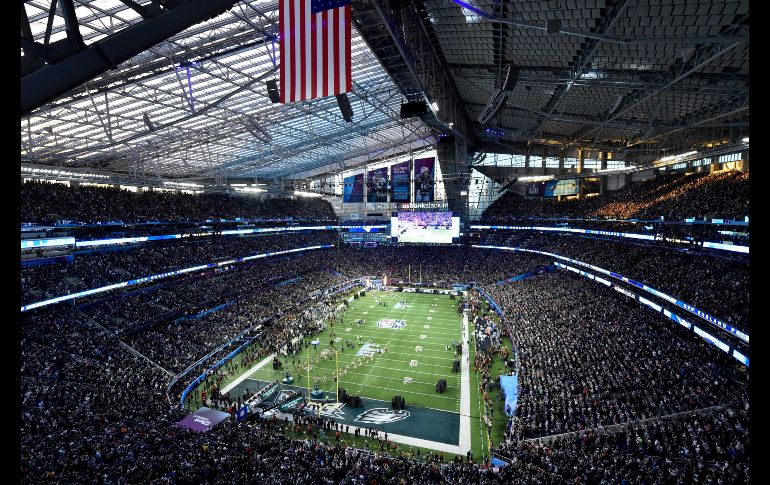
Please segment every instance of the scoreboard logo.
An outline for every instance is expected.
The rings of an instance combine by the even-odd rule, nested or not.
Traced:
[[[381,328],[400,329],[406,326],[406,322],[404,320],[386,319],[382,319],[377,322],[377,326]]]

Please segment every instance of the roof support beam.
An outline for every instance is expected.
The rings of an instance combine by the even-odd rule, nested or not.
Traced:
[[[83,49],[85,46],[82,36],[80,32],[77,18],[75,12],[75,8],[72,0],[61,0],[61,9],[65,24],[65,28],[68,40],[71,45],[76,46]]]
[[[473,136],[469,119],[455,87],[442,65],[440,57],[420,17],[417,7],[411,2],[401,2],[389,0],[355,0],[353,4],[354,24],[362,37],[372,50],[403,94],[409,100],[421,99],[425,101],[429,108],[429,114],[422,118],[424,122],[442,131],[466,138]]]
[[[605,126],[642,103],[661,93],[673,85],[684,79],[738,46],[741,44],[737,42],[726,46],[719,46],[718,51],[716,46],[708,45],[700,49],[696,50],[696,54],[693,56],[692,63],[685,64],[681,67],[680,74],[674,79],[654,92],[650,93],[621,110],[616,111],[612,116],[607,118],[601,125],[590,130],[584,134],[585,137],[605,127]]]
[[[56,64],[52,64],[21,79],[21,116],[75,87],[88,81],[139,53],[195,24],[214,17],[231,7],[238,0],[193,0],[187,3],[90,45],[85,49],[62,60]]]
[[[669,44],[688,44],[721,43],[730,42],[749,43],[749,36],[730,35],[718,37],[689,37],[685,38],[669,37],[650,37],[622,38],[606,35],[599,33],[582,31],[575,29],[561,27],[557,33],[564,35],[576,36],[610,43],[621,44],[648,44],[652,43]],[[473,6],[466,2],[461,0],[452,0],[457,4],[492,22],[504,23],[518,27],[547,31],[546,23],[538,23],[512,19],[501,18],[495,14],[491,14]]]
[[[159,5],[155,3],[151,3],[145,6],[138,4],[132,0],[118,0],[122,3],[140,15],[143,19],[148,20],[157,16],[162,12]]]
[[[53,22],[55,18],[56,8],[57,4],[57,0],[52,0],[48,16],[44,39],[44,45],[48,45],[50,40],[51,32],[53,26]]]
[[[542,137],[542,131],[546,121],[546,117],[551,115],[564,97],[571,89],[575,81],[579,79],[591,64],[589,62],[592,58],[601,41],[600,39],[586,39],[582,47],[572,70],[572,74],[569,81],[565,84],[559,84],[556,88],[554,94],[545,107],[546,116],[541,116],[537,123],[537,127],[533,130],[532,134],[537,133],[538,138]],[[610,31],[628,3],[628,0],[617,1],[607,9],[604,16],[597,27],[597,31],[603,35]]]

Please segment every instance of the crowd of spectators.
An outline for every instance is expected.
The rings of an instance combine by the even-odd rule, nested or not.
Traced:
[[[677,250],[667,246],[606,238],[533,231],[496,231],[484,233],[472,242],[478,244],[514,246],[550,252],[593,264],[643,282],[701,309],[740,329],[748,329],[748,263],[745,257]],[[340,244],[335,233],[324,231],[303,234],[295,233],[253,237],[220,237],[197,241],[145,243],[120,250],[76,253],[73,262],[23,268],[21,272],[22,304],[28,303],[118,282],[227,258],[322,244]],[[441,285],[463,282],[491,283],[523,273],[541,264],[551,264],[553,258],[531,254],[511,253],[461,246],[441,247],[411,246],[381,246],[377,249],[340,246],[324,251],[323,264],[348,276],[364,274],[378,276],[387,275],[390,282],[396,284],[408,282]],[[164,295],[162,291],[145,297],[137,306],[148,311]],[[120,311],[129,312],[133,305],[127,303]],[[126,319],[138,321],[126,314]]]
[[[730,170],[711,174],[703,173],[681,174],[658,176],[654,179],[630,184],[617,191],[608,191],[597,196],[565,199],[559,202],[556,198],[525,198],[511,191],[494,201],[484,212],[481,219],[485,222],[505,222],[533,217],[545,217],[606,218],[650,220],[654,219],[679,220],[695,217],[742,219],[749,214],[749,173]]]
[[[568,476],[570,482],[593,483],[749,483],[749,427],[748,404],[744,402],[705,412],[688,413],[675,417],[617,426],[609,430],[594,430],[557,437],[550,440],[532,440],[512,442],[497,451],[499,457],[511,460],[519,468],[529,467],[548,477],[547,482],[565,483]]]
[[[62,184],[30,181],[21,185],[21,221],[46,224],[62,222],[94,224],[95,223],[120,221],[126,223],[157,221],[179,222],[183,221],[200,222],[210,219],[250,219],[337,220],[331,204],[321,198],[295,197],[261,197],[242,195],[173,193],[152,191],[136,192],[115,188],[87,187],[69,187]]]
[[[508,314],[512,339],[519,361],[519,400],[511,433],[512,438],[523,439],[616,424],[724,404],[741,397],[745,389],[736,384],[731,367],[732,361],[712,345],[694,340],[692,334],[683,335],[675,325],[662,324],[660,315],[648,311],[619,294],[585,285],[586,280],[569,272],[536,276],[522,281],[490,288],[489,293]]]
[[[633,480],[646,476],[683,480],[740,483],[748,480],[748,378],[716,348],[683,333],[677,326],[661,324],[661,317],[610,291],[587,287],[583,278],[569,274],[545,274],[522,281],[488,288],[490,294],[503,309],[517,357],[519,381],[518,402],[507,432],[508,441],[499,451],[510,459],[538,466],[551,475],[577,477],[586,482]],[[550,441],[533,438],[565,434]]]
[[[239,300],[226,308],[214,311],[202,317],[183,320],[164,321],[149,331],[130,336],[126,339],[131,345],[155,359],[174,373],[178,373],[223,342],[227,342],[250,327],[271,317],[279,318],[280,313],[289,311],[309,293],[327,285],[333,280],[325,270],[305,270],[300,281],[290,286],[284,286],[244,292]],[[292,325],[271,322],[271,327],[293,329]],[[269,336],[269,329],[262,334]]]
[[[747,226],[728,226],[715,224],[662,221],[648,221],[644,222],[596,219],[579,219],[563,220],[543,218],[513,221],[498,226],[527,227],[548,227],[550,231],[555,232],[567,233],[574,229],[636,234],[641,234],[655,237],[658,244],[675,244],[679,247],[685,247],[705,241],[716,242],[723,242],[727,241],[739,245],[749,245],[749,232]],[[491,230],[487,229],[481,230],[473,229],[470,234],[483,236]],[[492,229],[502,231],[529,231],[533,229]],[[606,235],[608,237],[619,237]]]
[[[355,275],[387,276],[389,284],[419,284],[441,286],[467,282],[492,283],[527,271],[539,264],[549,264],[552,260],[535,255],[507,254],[502,258],[500,251],[492,250],[476,249],[465,246],[428,247],[424,246],[381,246],[375,249],[345,246],[341,248],[335,255],[339,264],[339,271],[346,274]]]
[[[707,312],[733,326],[743,330],[749,330],[749,264],[747,258],[740,256],[727,256],[719,254],[688,251],[663,246],[597,237],[588,237],[566,234],[543,233],[534,231],[498,231],[485,234],[478,240],[479,244],[496,245],[525,248],[553,253],[604,268],[653,287]],[[497,257],[504,258],[510,257],[506,253]]]
[[[368,249],[340,247],[224,268],[75,307],[59,305],[22,313],[21,371],[22,379],[22,483],[49,481],[64,483],[365,483],[553,483],[686,482],[740,483],[748,481],[748,405],[745,376],[723,353],[627,298],[565,272],[547,273],[514,283],[492,284],[551,262],[552,258],[456,246],[439,247],[407,246]],[[504,311],[506,327],[479,318],[474,343],[480,343],[490,326],[490,346],[475,361],[485,385],[494,379],[487,371],[504,331],[510,332],[519,374],[518,403],[503,444],[495,452],[511,463],[502,469],[460,458],[444,462],[434,455],[423,458],[393,456],[319,440],[332,436],[328,423],[316,422],[304,440],[289,436],[281,422],[228,422],[200,435],[172,426],[183,416],[165,394],[172,375],[182,371],[225,342],[261,322],[258,344],[248,349],[242,362],[221,368],[204,383],[212,407],[226,407],[238,399],[218,393],[223,379],[273,351],[281,352],[292,339],[319,331],[338,306],[338,300],[321,298],[304,304],[308,295],[362,274],[439,284],[474,281],[484,285]],[[728,298],[723,282],[735,278],[741,291],[745,266],[729,261],[616,242],[533,234],[520,244],[569,256],[637,278],[692,303],[708,297]],[[128,258],[110,261],[116,266],[145,263],[148,274],[171,266],[133,249],[93,258]],[[188,249],[196,257],[234,256],[213,249]],[[172,264],[187,264],[184,259],[170,251],[164,257]],[[233,250],[252,250],[248,242],[234,242]],[[129,352],[126,343],[153,362]],[[82,272],[88,282],[99,278]]]
[[[174,240],[142,243],[120,248],[114,248],[98,251],[76,251],[72,262],[25,267],[21,269],[21,283],[22,303],[29,303],[128,280],[226,259],[241,257],[264,253],[324,244],[334,244],[337,239],[336,234],[326,231],[307,233],[283,233],[246,237],[223,236],[184,241]]]

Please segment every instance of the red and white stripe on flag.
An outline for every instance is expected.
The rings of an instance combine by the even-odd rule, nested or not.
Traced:
[[[351,0],[279,0],[280,56],[280,102],[285,103],[317,98],[349,92],[352,84],[351,69]]]

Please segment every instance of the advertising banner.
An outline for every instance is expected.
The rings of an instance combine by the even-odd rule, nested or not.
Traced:
[[[206,407],[202,407],[193,413],[187,416],[175,424],[178,426],[184,427],[196,432],[206,432],[208,431],[221,422],[230,417],[228,413],[212,409]]]
[[[388,171],[386,167],[370,170],[367,175],[367,201],[371,203],[376,202],[387,202],[388,178]]]
[[[526,197],[542,197],[544,193],[544,187],[545,187],[544,183],[527,183],[526,186],[526,191],[525,193]]]
[[[414,186],[415,194],[415,202],[432,202],[434,199],[434,170],[435,160],[432,156],[427,158],[415,159],[414,164],[415,182]]]
[[[390,167],[391,172],[392,190],[391,201],[402,202],[410,202],[410,161],[405,161],[400,163],[395,164]]]
[[[343,178],[344,179],[343,203],[350,203],[363,202],[363,173]]]

